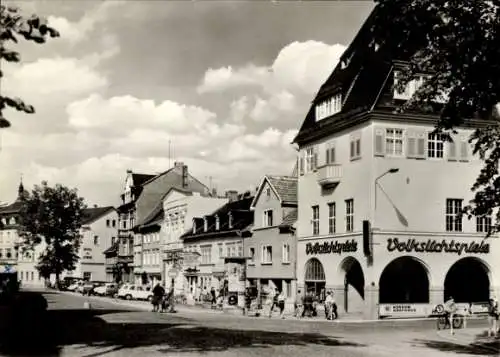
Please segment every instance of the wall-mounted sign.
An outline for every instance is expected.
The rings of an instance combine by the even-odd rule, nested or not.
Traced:
[[[489,244],[483,242],[477,243],[473,241],[468,243],[458,242],[454,240],[449,241],[445,240],[439,241],[430,239],[425,242],[421,242],[414,239],[410,239],[401,241],[397,238],[392,238],[387,240],[387,250],[390,252],[394,251],[403,252],[418,252],[439,253],[443,252],[450,253],[454,253],[460,255],[464,252],[467,253],[484,254],[489,253],[490,249]]]
[[[425,304],[427,303],[419,304],[413,304],[379,304],[379,316],[382,317],[426,317],[432,315],[432,308],[431,304]]]
[[[313,254],[330,254],[334,253],[338,254],[352,252],[357,252],[357,243],[354,239],[350,241],[341,242],[337,241],[326,242],[321,244],[319,243],[308,243],[306,246],[306,255]]]

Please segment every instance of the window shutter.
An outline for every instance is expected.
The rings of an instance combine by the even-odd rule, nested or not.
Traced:
[[[469,161],[469,145],[467,136],[462,136],[460,142],[460,161],[464,161],[465,162]]]
[[[330,164],[330,149],[327,145],[326,152],[326,159],[325,164]]]
[[[335,146],[332,146],[330,150],[330,163],[334,164],[336,162],[335,153]]]
[[[448,154],[447,152],[448,161],[457,161],[458,157],[457,148],[457,140],[458,138],[451,136],[451,140],[453,140],[446,143],[446,144],[448,147]]]
[[[384,156],[385,154],[385,130],[381,128],[377,128],[379,129],[375,129],[375,140],[374,155],[377,156]]]
[[[417,134],[417,147],[416,158],[423,159],[427,158],[426,157],[427,134],[426,132],[422,132]]]
[[[300,175],[304,175],[304,159],[302,155],[299,158],[299,173]]]
[[[354,140],[351,139],[350,144],[350,157],[351,159],[354,158],[355,154],[355,144]]]
[[[356,140],[356,157],[361,157],[361,139],[359,138],[357,139]]]
[[[417,139],[415,133],[411,131],[408,131],[406,136],[407,142],[406,141],[407,147],[407,151],[406,149],[407,154],[407,158],[416,158],[417,154],[417,146],[416,148],[417,143]]]

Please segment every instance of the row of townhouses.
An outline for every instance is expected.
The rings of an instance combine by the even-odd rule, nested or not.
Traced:
[[[264,176],[256,191],[240,194],[228,190],[222,198],[190,174],[187,166],[181,163],[158,175],[147,175],[127,172],[121,206],[109,212],[112,228],[117,230],[104,250],[106,279],[145,284],[161,283],[195,299],[213,287],[220,291],[241,293],[241,286],[252,286],[264,292],[274,288],[284,292],[291,304],[298,291],[312,293],[321,301],[327,291],[333,291],[341,313],[371,318],[390,316],[425,316],[437,304],[452,296],[459,302],[485,303],[491,295],[500,293],[500,242],[497,236],[485,238],[491,224],[491,216],[474,217],[469,220],[458,214],[472,197],[470,188],[484,163],[473,153],[469,138],[474,129],[494,124],[490,118],[472,117],[448,139],[433,132],[442,101],[438,99],[427,107],[401,113],[395,113],[395,108],[410,98],[424,78],[410,82],[403,92],[395,90],[398,74],[405,66],[404,48],[397,53],[373,42],[369,29],[373,18],[372,13],[344,53],[336,67],[317,92],[293,143],[298,154],[296,168],[291,176]],[[7,244],[16,236],[7,228],[0,243],[6,262],[16,258]],[[89,233],[87,248],[97,252],[91,238],[102,234]],[[26,271],[27,277],[36,279],[36,272]],[[90,268],[80,268],[82,274],[91,272]],[[15,220],[6,227],[14,227]]]

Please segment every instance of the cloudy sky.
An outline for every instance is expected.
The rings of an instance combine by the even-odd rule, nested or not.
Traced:
[[[50,24],[60,31],[61,37],[41,46],[33,43],[21,43],[15,46],[22,53],[22,64],[3,66],[6,77],[2,83],[2,91],[22,98],[36,107],[36,114],[28,115],[8,110],[5,114],[14,126],[1,132],[0,171],[0,201],[13,201],[21,174],[27,187],[45,180],[51,184],[60,183],[77,188],[88,204],[117,205],[128,168],[141,173],[157,173],[165,170],[176,160],[187,164],[191,173],[208,184],[211,175],[213,185],[220,191],[255,187],[263,174],[291,174],[295,160],[295,152],[290,144],[316,91],[336,65],[339,57],[373,7],[370,1],[295,2],[189,1],[37,1],[11,2],[28,14],[35,13],[47,17]],[[169,140],[172,148],[169,162]]]

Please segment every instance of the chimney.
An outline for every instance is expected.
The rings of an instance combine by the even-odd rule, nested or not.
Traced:
[[[180,172],[182,176],[182,188],[187,188],[188,186],[188,167],[182,162],[174,162],[174,168],[175,168],[180,171]]]
[[[225,197],[229,199],[229,202],[232,202],[238,200],[238,192],[235,190],[230,190],[225,192]]]

